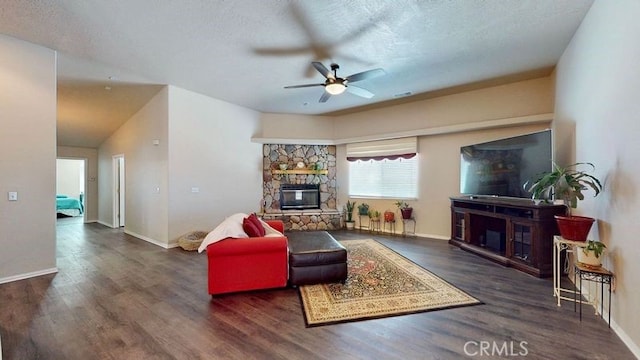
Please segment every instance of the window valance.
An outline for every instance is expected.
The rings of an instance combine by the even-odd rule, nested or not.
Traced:
[[[347,160],[351,161],[364,160],[362,161],[373,160],[381,160],[385,159],[394,160],[400,158],[408,159],[414,157],[417,153],[417,137],[408,137],[406,138],[401,138],[385,140],[358,143],[346,144],[346,150]]]

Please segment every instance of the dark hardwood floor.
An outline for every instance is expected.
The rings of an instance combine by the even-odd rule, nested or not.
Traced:
[[[341,231],[332,233],[337,239],[374,238],[482,301],[483,305],[311,328],[305,327],[297,291],[293,288],[233,294],[211,298],[207,293],[206,255],[175,249],[166,250],[98,224],[84,224],[62,218],[57,228],[58,239],[57,248],[59,273],[0,285],[0,331],[3,359],[389,359],[441,359],[517,357],[532,359],[635,359],[632,354],[605,322],[594,314],[593,308],[585,307],[581,323],[570,302],[556,307],[551,279],[539,279],[493,263],[454,247],[441,240],[379,236],[364,233]],[[486,352],[480,352],[481,347],[490,346]]]

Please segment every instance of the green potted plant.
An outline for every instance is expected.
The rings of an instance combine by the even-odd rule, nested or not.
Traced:
[[[363,204],[358,205],[358,211],[359,215],[366,216],[368,216],[369,212],[369,205],[365,203],[361,203]]]
[[[598,268],[602,265],[602,256],[606,247],[606,245],[600,241],[588,240],[585,247],[581,247],[577,252],[577,262],[587,267]]]
[[[353,212],[355,207],[356,201],[352,202],[348,201],[347,202],[345,206],[346,219],[345,223],[348,230],[353,230],[355,226],[355,223],[353,219]]]
[[[402,200],[399,200],[395,202],[396,207],[397,206],[401,213],[402,218],[405,219],[411,219],[412,213],[413,208],[409,206],[410,205],[406,202]]]
[[[378,221],[380,218],[380,212],[376,210],[370,210],[368,214],[368,215],[371,220]]]
[[[593,171],[596,167],[591,163],[577,163],[563,167],[553,164],[553,171],[541,174],[534,181],[527,181],[524,185],[525,190],[531,193],[533,201],[540,200],[547,202],[553,199],[562,201],[567,206],[568,212],[568,216],[555,216],[562,237],[569,240],[580,241],[585,241],[591,227],[595,219],[588,217],[571,215],[571,209],[577,207],[578,200],[584,200],[584,195],[582,191],[592,189],[595,197],[603,190],[602,185],[598,179],[584,170],[578,170],[578,167],[588,165]]]

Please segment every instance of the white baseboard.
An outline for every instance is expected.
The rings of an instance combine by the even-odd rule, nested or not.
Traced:
[[[97,220],[96,222],[102,225],[110,228],[114,228],[113,224],[111,224],[104,222],[100,220]]]
[[[176,243],[169,244],[163,243],[154,239],[141,235],[131,231],[125,229],[124,232],[129,235],[140,239],[153,244],[161,247],[167,249],[173,248],[178,246],[178,244]]]
[[[57,266],[53,268],[45,269],[37,271],[21,274],[3,278],[0,278],[0,284],[26,279],[39,276],[46,275],[59,272],[58,271]]]
[[[446,240],[446,241],[450,240],[450,238],[449,236],[445,236],[432,234],[416,234],[417,236],[422,237],[431,238],[429,239]]]
[[[640,347],[634,343],[632,339],[615,321],[615,319],[611,319],[609,324],[611,328],[620,338],[623,342],[636,358],[640,359]],[[589,291],[590,289],[588,285],[583,283],[582,290],[582,294],[585,298],[590,300],[592,296]],[[601,316],[605,323],[609,320],[609,308],[604,308],[602,312]],[[590,302],[589,306],[599,313],[601,307],[598,305],[596,309],[596,304]],[[569,278],[572,283],[573,279]]]
[[[620,327],[612,318],[610,325],[614,331],[628,348],[636,358],[640,359],[640,347],[634,343],[630,336],[628,336],[626,332],[620,328]],[[604,314],[605,318],[608,318],[608,314]]]

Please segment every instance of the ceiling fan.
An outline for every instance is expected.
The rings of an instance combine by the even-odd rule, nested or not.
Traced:
[[[312,62],[312,64],[318,72],[320,72],[327,80],[323,83],[285,86],[284,89],[293,88],[299,88],[321,86],[325,87],[325,91],[320,98],[319,102],[323,103],[327,101],[331,95],[339,95],[346,91],[358,96],[366,98],[370,98],[374,96],[374,94],[363,88],[351,85],[351,83],[380,76],[386,74],[384,70],[380,68],[370,70],[358,73],[342,78],[337,76],[337,70],[339,69],[339,65],[334,63],[330,65],[331,70],[327,69],[321,62]]]

